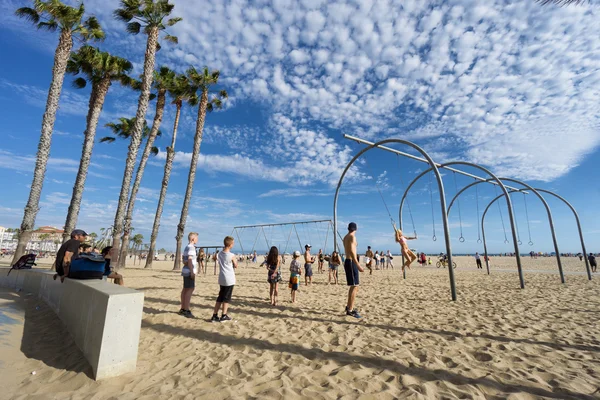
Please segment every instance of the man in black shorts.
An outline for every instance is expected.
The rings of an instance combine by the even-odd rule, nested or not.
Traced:
[[[348,225],[348,233],[343,240],[346,258],[344,263],[344,267],[348,286],[349,286],[348,298],[346,308],[346,315],[352,316],[356,318],[362,318],[358,312],[354,307],[355,299],[359,284],[359,272],[364,272],[364,268],[360,266],[358,261],[356,249],[357,249],[357,243],[355,235],[357,228],[356,223],[352,222]]]
[[[80,229],[76,229],[71,232],[71,239],[62,244],[57,253],[57,257],[55,262],[56,270],[56,274],[54,275],[54,279],[60,276],[61,282],[64,282],[64,278],[68,275],[71,261],[78,257],[79,253],[80,244],[86,240],[87,234],[86,232]]]

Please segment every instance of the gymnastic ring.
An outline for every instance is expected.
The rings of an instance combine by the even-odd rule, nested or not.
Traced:
[[[477,241],[478,244],[481,244],[482,242],[481,238],[480,240],[479,238]]]
[[[432,238],[433,241],[437,241],[437,238],[435,234],[434,234]]]
[[[518,240],[517,244],[518,242],[518,245],[522,245],[522,241]]]
[[[461,236],[460,238],[459,236],[459,242],[464,243],[465,242],[465,238]]]
[[[531,246],[532,246],[535,244],[531,241],[530,241],[527,243]]]
[[[508,239],[505,239],[504,243],[507,244],[509,243]]]

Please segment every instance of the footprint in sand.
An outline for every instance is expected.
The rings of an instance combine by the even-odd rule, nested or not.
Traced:
[[[473,355],[476,360],[484,362],[488,362],[493,360],[493,358],[490,354],[481,352],[477,352],[479,353],[474,353]]]

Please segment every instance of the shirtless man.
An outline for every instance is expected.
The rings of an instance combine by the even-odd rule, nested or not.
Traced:
[[[371,249],[371,246],[368,246],[368,249],[366,253],[365,254],[366,259],[367,257],[366,263],[366,267],[370,270],[370,274],[372,274],[372,265],[374,257],[374,255]]]
[[[349,286],[348,298],[346,308],[346,315],[352,316],[356,318],[362,318],[354,307],[355,299],[359,284],[359,272],[364,272],[364,268],[359,265],[356,249],[357,249],[357,242],[355,234],[357,230],[357,225],[352,221],[348,226],[348,234],[344,237],[343,241],[345,253],[345,258],[344,267],[348,286]]]
[[[310,254],[311,245],[306,243],[305,247],[305,251],[304,255],[305,265],[304,264],[305,272],[305,285],[312,284],[312,275],[313,277],[312,265],[315,261],[315,257]]]

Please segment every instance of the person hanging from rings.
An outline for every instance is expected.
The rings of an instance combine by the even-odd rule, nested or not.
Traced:
[[[407,240],[413,240],[417,239],[417,236],[412,237],[408,237],[403,235],[402,231],[394,227],[395,229],[395,241],[400,244],[402,254],[405,260],[404,265],[403,263],[402,268],[403,272],[407,266],[410,270],[410,266],[417,258],[416,254],[408,247]]]

